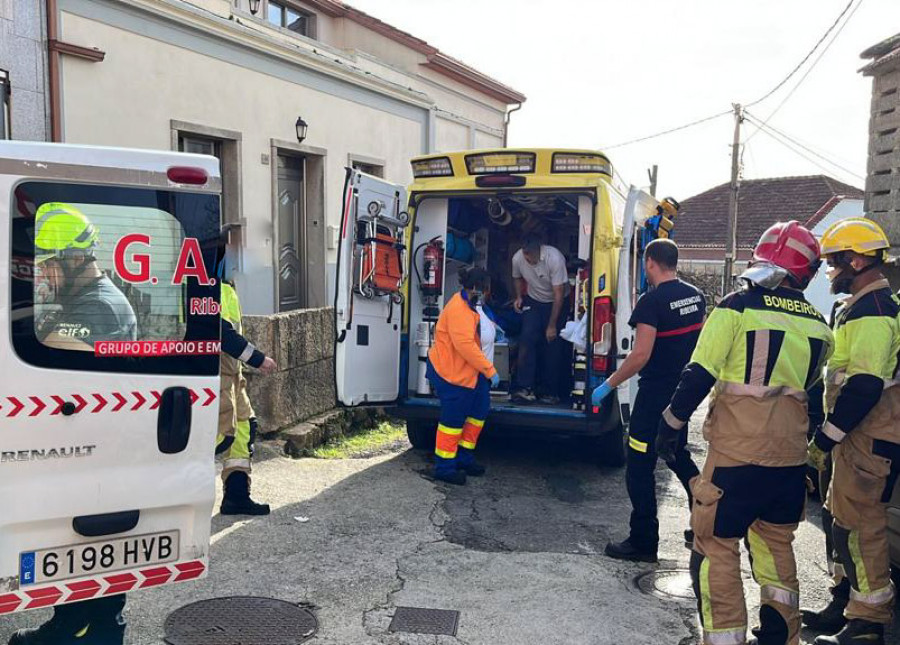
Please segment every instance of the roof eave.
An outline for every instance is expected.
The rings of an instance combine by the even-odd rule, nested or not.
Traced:
[[[525,102],[526,96],[515,90],[447,56],[437,50],[428,56],[428,61],[421,65],[437,72],[496,99],[508,104]]]

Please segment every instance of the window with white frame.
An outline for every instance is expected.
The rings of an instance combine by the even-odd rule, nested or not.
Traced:
[[[269,0],[267,4],[267,21],[274,26],[286,29],[310,38],[316,38],[316,22],[315,15],[288,2]]]

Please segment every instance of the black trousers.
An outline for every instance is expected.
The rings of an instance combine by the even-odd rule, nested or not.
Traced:
[[[527,296],[523,300],[522,326],[519,341],[516,381],[517,388],[537,390],[542,394],[553,395],[562,397],[566,395],[563,376],[561,372],[567,343],[558,336],[551,344],[546,341],[546,333],[553,307],[553,303],[541,303]],[[566,313],[568,309],[568,302],[564,300],[556,325],[557,332],[565,326]]]
[[[659,540],[655,471],[658,459],[655,445],[658,425],[663,411],[669,403],[678,383],[676,378],[666,382],[653,382],[641,381],[630,421],[626,474],[627,489],[632,505],[629,541],[639,550],[649,552],[656,552]],[[678,447],[674,464],[669,466],[687,491],[689,510],[692,500],[689,481],[700,473],[687,448],[687,428]]]

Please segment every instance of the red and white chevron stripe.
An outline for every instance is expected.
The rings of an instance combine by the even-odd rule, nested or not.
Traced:
[[[146,392],[137,391],[80,393],[37,396],[31,395],[9,396],[0,397],[0,417],[24,417],[53,416],[61,414],[64,405],[70,401],[75,407],[75,414],[87,409],[90,414],[109,413],[116,413],[124,411],[154,410],[159,407],[161,394],[157,389]],[[199,392],[189,389],[192,405],[209,406],[217,399],[218,393],[210,388],[204,388]]]
[[[206,559],[200,559],[150,567],[138,570],[114,573],[104,576],[72,581],[65,581],[52,585],[33,587],[0,594],[0,615],[87,600],[97,597],[119,594],[135,590],[198,579],[206,575],[207,565]]]

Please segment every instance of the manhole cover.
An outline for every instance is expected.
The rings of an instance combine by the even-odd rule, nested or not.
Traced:
[[[456,636],[458,627],[459,611],[410,607],[397,607],[389,628],[390,632],[402,632],[424,634]]]
[[[168,616],[165,622],[165,641],[171,645],[299,645],[314,636],[318,628],[318,620],[310,611],[295,604],[271,598],[237,596],[210,599],[190,604],[178,609]]]
[[[666,599],[689,600],[695,600],[689,569],[676,569],[668,570],[662,569],[643,573],[635,578],[635,584],[642,593]]]

